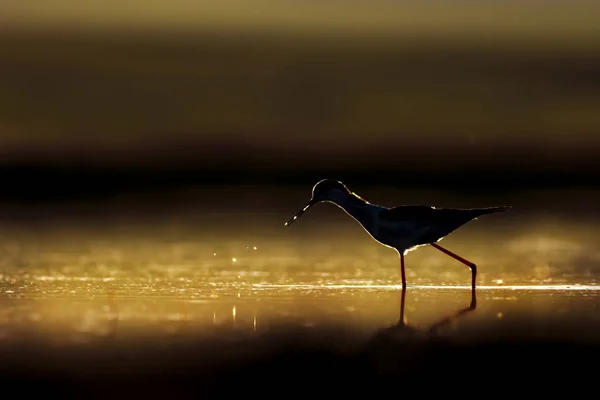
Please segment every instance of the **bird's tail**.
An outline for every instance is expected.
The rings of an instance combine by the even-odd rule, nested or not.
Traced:
[[[512,208],[511,206],[495,206],[497,207],[480,208],[472,210],[478,215],[482,215],[506,211]]]

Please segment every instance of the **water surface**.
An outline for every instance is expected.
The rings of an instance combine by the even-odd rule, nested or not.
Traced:
[[[383,385],[408,374],[413,379],[458,374],[462,364],[476,362],[481,368],[471,373],[492,379],[500,374],[506,362],[519,377],[533,369],[549,376],[583,376],[585,359],[599,355],[600,321],[600,251],[597,240],[597,193],[543,193],[470,197],[456,195],[366,190],[365,196],[383,204],[426,203],[434,197],[449,206],[512,204],[514,211],[475,220],[441,242],[446,247],[479,265],[477,297],[472,299],[468,268],[430,247],[419,248],[406,256],[408,287],[403,302],[397,253],[377,244],[353,221],[334,207],[317,206],[287,229],[283,223],[301,207],[310,193],[282,191],[259,192],[225,187],[218,196],[209,192],[182,192],[181,197],[119,198],[96,204],[5,206],[2,210],[3,229],[0,235],[0,348],[3,381],[23,394],[32,380],[56,395],[105,396],[130,387],[150,397],[193,393],[214,394],[227,387],[228,378],[267,388],[273,382],[303,379],[306,390],[325,379],[330,388],[354,378]],[[224,199],[223,190],[233,195]]]

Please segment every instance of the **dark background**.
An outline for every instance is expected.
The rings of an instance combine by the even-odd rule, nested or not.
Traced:
[[[598,7],[594,2],[504,2],[500,5],[462,1],[447,3],[386,2],[308,3],[260,1],[251,6],[242,2],[150,2],[143,6],[128,2],[105,2],[86,6],[59,0],[52,2],[2,2],[0,40],[0,201],[11,203],[91,199],[132,192],[165,192],[186,187],[222,184],[312,185],[323,177],[340,179],[351,185],[373,184],[403,188],[437,188],[475,192],[486,190],[503,192],[534,188],[597,188],[599,171],[600,81],[599,30],[593,20]]]

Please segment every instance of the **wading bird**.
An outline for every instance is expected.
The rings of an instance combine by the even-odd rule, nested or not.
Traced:
[[[477,268],[475,264],[453,253],[436,243],[464,224],[483,215],[508,210],[508,206],[466,209],[440,208],[418,205],[407,205],[390,208],[372,204],[351,191],[340,181],[329,179],[323,179],[314,186],[312,192],[312,197],[308,204],[284,224],[287,226],[294,222],[297,218],[314,205],[321,202],[330,202],[341,208],[361,225],[373,239],[385,246],[395,249],[400,257],[402,288],[406,288],[404,257],[410,251],[420,246],[430,245],[468,266],[472,274],[472,289],[475,289],[476,283]]]

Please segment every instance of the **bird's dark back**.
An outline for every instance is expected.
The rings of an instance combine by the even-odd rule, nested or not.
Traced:
[[[384,220],[401,223],[405,226],[410,226],[411,231],[420,232],[421,236],[418,241],[425,243],[436,241],[441,237],[445,236],[459,227],[476,218],[483,215],[502,211],[506,211],[507,207],[499,207],[468,209],[442,208],[436,208],[428,206],[401,206],[382,211],[379,216]]]
[[[497,212],[506,211],[507,207],[492,207],[490,208],[458,209],[451,208],[439,209],[432,209],[435,211],[428,215],[429,221],[428,221],[431,225],[435,225],[437,221],[442,224],[454,225],[459,226],[481,216]]]

